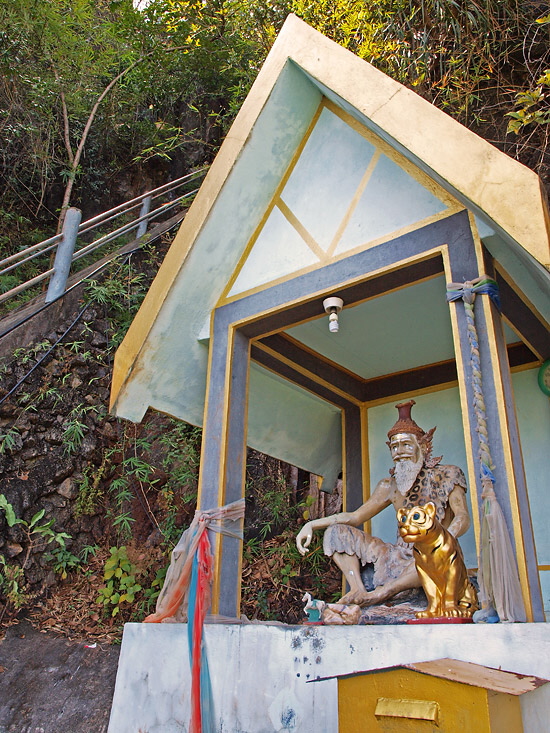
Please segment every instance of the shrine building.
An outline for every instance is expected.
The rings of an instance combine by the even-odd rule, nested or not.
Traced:
[[[452,629],[453,644],[444,641],[439,629],[413,631],[428,644],[425,654],[405,650],[407,629],[388,631],[388,651],[375,652],[371,668],[448,656],[498,667],[517,632],[516,671],[550,678],[550,654],[532,664],[535,649],[550,643],[544,620],[550,605],[550,504],[548,494],[550,427],[550,222],[545,195],[538,176],[414,93],[297,19],[289,16],[209,171],[115,359],[111,411],[116,415],[139,423],[149,407],[203,428],[198,506],[207,510],[244,497],[247,446],[323,477],[322,489],[331,490],[342,473],[345,511],[357,508],[392,465],[385,435],[396,419],[395,403],[414,397],[414,420],[426,430],[436,425],[434,452],[466,472],[472,527],[460,540],[468,569],[477,568],[482,504],[472,347],[463,300],[447,302],[449,283],[462,284],[487,276],[498,283],[500,308],[485,294],[476,295],[475,312],[487,434],[494,467],[495,489],[511,537],[528,623],[494,631],[496,647],[459,642],[464,629]],[[216,538],[213,612],[239,618],[242,547],[236,538]],[[333,681],[305,686],[305,672],[300,681],[272,683],[291,687],[297,709],[320,730],[334,730],[305,702]],[[364,659],[343,663],[333,650],[316,672],[322,677],[367,669]],[[371,533],[390,541],[395,538],[395,511],[390,507],[371,521]],[[350,654],[347,634],[376,634],[375,649],[382,640],[380,628],[331,629]],[[236,635],[261,631],[230,628],[224,638],[244,664],[248,640],[236,652]],[[173,639],[177,631],[163,627],[128,632],[138,639],[148,634]],[[238,730],[272,730],[244,723],[243,710]],[[487,629],[471,628],[472,643]],[[313,731],[309,721],[295,730]]]

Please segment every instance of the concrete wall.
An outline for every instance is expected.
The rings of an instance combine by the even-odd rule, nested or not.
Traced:
[[[217,733],[269,733],[284,731],[304,733],[337,733],[337,680],[313,681],[319,678],[406,663],[449,657],[515,672],[550,678],[550,626],[539,624],[379,626],[311,626],[223,625],[206,625],[205,636],[213,689]],[[190,680],[186,624],[126,624],[108,733],[179,733],[188,731]]]

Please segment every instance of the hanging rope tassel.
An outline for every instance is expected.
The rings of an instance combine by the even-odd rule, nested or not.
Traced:
[[[478,439],[478,455],[480,460],[483,507],[481,530],[481,539],[478,578],[484,609],[475,613],[481,615],[481,619],[488,620],[491,608],[495,609],[501,621],[525,621],[526,617],[515,558],[504,516],[494,491],[495,477],[493,473],[494,467],[490,453],[485,404],[482,385],[482,374],[479,349],[479,342],[475,319],[474,302],[477,294],[487,294],[500,312],[498,284],[485,275],[462,284],[450,283],[447,288],[447,302],[463,300],[467,324],[467,332],[470,349],[470,363],[474,396],[473,403]]]

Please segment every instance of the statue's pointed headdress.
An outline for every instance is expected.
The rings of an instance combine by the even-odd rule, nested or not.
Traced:
[[[433,435],[436,429],[434,426],[430,431],[425,431],[412,419],[411,414],[412,407],[416,404],[412,399],[408,401],[394,406],[398,409],[398,418],[395,424],[388,432],[388,446],[390,438],[399,433],[407,433],[415,435],[423,452],[425,466],[432,467],[438,464],[441,460],[442,456],[435,458],[431,458]]]
[[[410,433],[415,435],[419,440],[425,435],[425,431],[417,425],[417,423],[411,418],[411,408],[416,404],[414,400],[409,400],[408,402],[400,403],[394,406],[398,409],[398,418],[395,424],[388,432],[388,439],[399,433]]]

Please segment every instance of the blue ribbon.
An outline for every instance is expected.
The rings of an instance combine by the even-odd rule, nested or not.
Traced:
[[[487,464],[486,464],[482,462],[481,464],[481,468],[482,478],[489,478],[492,482],[494,484],[496,480],[494,474]]]
[[[451,302],[462,298],[466,302],[472,303],[473,299],[476,294],[487,294],[500,313],[501,308],[498,285],[496,281],[487,277],[470,286],[460,285],[451,282],[448,286],[446,296],[447,302]]]
[[[201,638],[201,645],[200,694],[201,716],[202,733],[215,733],[213,696],[207,656],[204,642],[204,638]],[[196,618],[196,606],[198,582],[198,550],[193,557],[191,579],[188,600],[188,646],[190,666],[192,670],[193,639],[193,631],[195,623],[199,621]]]

